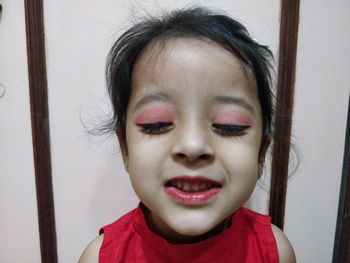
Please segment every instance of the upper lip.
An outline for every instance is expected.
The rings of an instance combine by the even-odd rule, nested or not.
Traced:
[[[212,185],[214,187],[221,187],[222,185],[221,183],[213,179],[211,179],[205,176],[199,175],[194,176],[186,175],[180,175],[182,176],[177,176],[170,179],[165,182],[165,186],[170,186],[177,182],[195,184],[203,184],[203,183]]]

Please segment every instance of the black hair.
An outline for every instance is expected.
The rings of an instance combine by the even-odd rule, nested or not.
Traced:
[[[262,111],[263,121],[263,138],[268,140],[272,137],[273,105],[272,85],[270,71],[272,68],[273,56],[270,50],[267,46],[261,45],[251,38],[246,28],[240,23],[224,14],[201,7],[191,7],[193,8],[180,9],[167,13],[159,17],[152,17],[138,23],[133,26],[122,35],[114,44],[109,53],[107,58],[106,73],[107,85],[110,98],[112,103],[114,116],[105,128],[110,131],[118,131],[121,146],[125,146],[126,115],[131,92],[131,78],[133,67],[141,52],[147,47],[160,41],[165,41],[172,38],[193,37],[203,39],[208,39],[220,45],[234,54],[246,67],[252,71],[256,80],[258,89],[258,96]]]

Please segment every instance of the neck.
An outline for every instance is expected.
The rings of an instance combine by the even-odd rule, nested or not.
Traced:
[[[218,234],[229,228],[231,226],[232,220],[231,221],[232,215],[224,220],[215,227],[207,232],[201,235],[195,236],[187,235],[183,235],[173,230],[168,230],[159,228],[155,222],[156,221],[152,215],[150,210],[144,206],[143,210],[145,217],[147,223],[150,229],[156,234],[164,238],[170,243],[177,244],[196,243],[202,241]]]

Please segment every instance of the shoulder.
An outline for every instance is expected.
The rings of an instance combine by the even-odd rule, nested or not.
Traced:
[[[89,244],[84,251],[80,258],[78,263],[98,263],[98,261],[99,251],[102,244],[104,235],[102,234],[101,234],[92,241]]]
[[[272,224],[271,223],[273,233],[277,244],[277,246],[279,257],[279,262],[282,263],[295,263],[296,261],[294,251],[289,241],[281,229],[280,229],[276,226]]]

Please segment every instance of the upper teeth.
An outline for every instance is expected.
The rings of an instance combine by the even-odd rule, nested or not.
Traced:
[[[182,182],[176,181],[178,182],[172,182],[171,184],[172,186],[177,188],[183,191],[189,192],[193,192],[207,190],[211,188],[212,186],[212,184],[208,183],[194,183]]]

